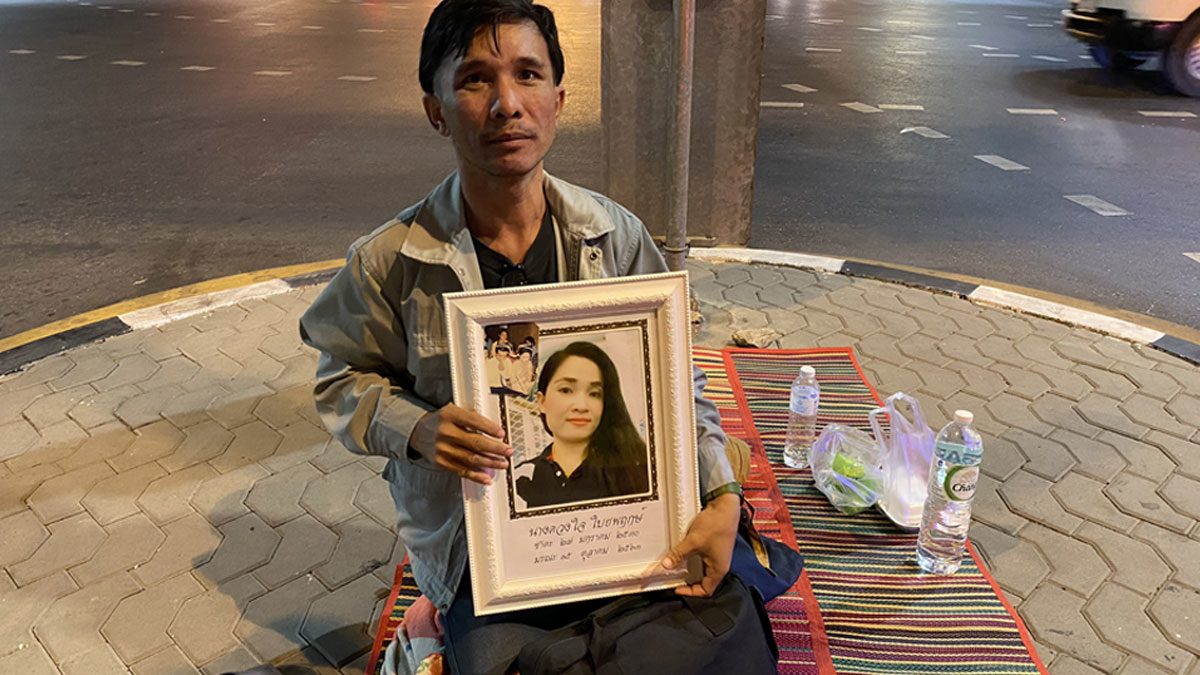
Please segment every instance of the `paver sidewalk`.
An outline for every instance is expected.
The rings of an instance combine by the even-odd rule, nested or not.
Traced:
[[[314,413],[310,394],[316,356],[298,341],[297,319],[320,289],[311,286],[54,355],[0,382],[0,673],[217,673],[271,660],[316,664],[322,672],[361,673],[369,634],[403,549],[393,533],[393,507],[377,459],[356,457],[330,439]],[[932,426],[940,426],[955,408],[973,409],[986,448],[972,534],[1011,601],[1025,618],[1052,673],[1200,673],[1200,369],[1165,354],[1100,335],[930,292],[878,282],[767,265],[692,263],[693,280],[707,319],[695,341],[697,345],[724,346],[734,328],[770,326],[784,336],[779,347],[853,346],[872,382],[885,394],[902,389],[920,398]]]

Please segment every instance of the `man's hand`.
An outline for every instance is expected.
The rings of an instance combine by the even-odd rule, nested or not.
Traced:
[[[675,569],[692,553],[699,553],[704,564],[704,576],[699,583],[677,587],[676,594],[699,597],[710,597],[729,570],[741,511],[741,500],[737,494],[726,493],[711,501],[694,519],[685,538],[669,552],[662,562],[664,569]]]
[[[513,451],[509,445],[503,442],[504,432],[500,425],[475,412],[461,408],[453,404],[448,404],[440,409],[428,413],[418,422],[409,443],[424,456],[431,459],[437,466],[483,485],[490,485],[492,481],[492,470],[506,469]]]

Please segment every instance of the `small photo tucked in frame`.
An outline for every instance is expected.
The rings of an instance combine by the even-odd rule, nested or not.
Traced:
[[[515,453],[506,479],[510,516],[514,519],[657,499],[653,415],[648,403],[653,397],[649,368],[647,322],[637,320],[542,330],[530,323],[486,327],[489,389],[498,400],[502,424]],[[533,363],[532,375],[525,366]]]

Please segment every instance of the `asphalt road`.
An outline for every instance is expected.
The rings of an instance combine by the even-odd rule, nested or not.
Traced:
[[[352,241],[425,193],[453,166],[450,147],[428,127],[420,110],[416,63],[421,28],[434,2],[349,2],[338,0],[227,2],[109,0],[35,3],[0,0],[0,254],[6,262],[0,286],[0,337],[124,299],[218,276],[341,256]],[[762,110],[753,245],[911,264],[1031,286],[1200,327],[1200,264],[1182,254],[1200,251],[1199,118],[1142,117],[1138,110],[1200,114],[1200,102],[1171,95],[1153,71],[1113,79],[1079,57],[1083,50],[1061,33],[1054,5],[771,0],[763,100],[805,105]],[[558,13],[567,53],[568,110],[548,168],[564,178],[602,189],[594,148],[599,140],[599,0],[560,0],[549,3]],[[1106,218],[1062,196],[1087,194],[1131,212]],[[858,113],[842,103],[921,105],[924,109]],[[973,156],[998,155],[1029,169],[1006,172]],[[1055,115],[1012,115],[1009,107],[1053,108]],[[925,126],[950,137],[934,140],[903,129]]]

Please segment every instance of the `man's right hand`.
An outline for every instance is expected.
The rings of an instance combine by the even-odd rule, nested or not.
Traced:
[[[503,441],[504,431],[500,425],[477,413],[450,403],[440,409],[427,413],[417,424],[410,439],[410,444],[422,455],[430,459],[439,467],[483,485],[490,485],[492,481],[492,470],[508,468],[508,460],[512,454],[512,448]]]

